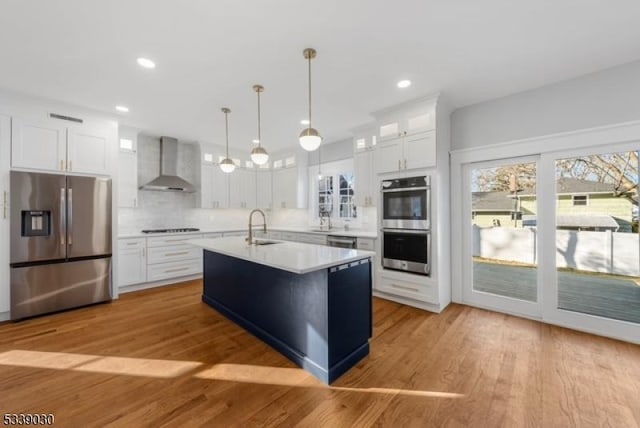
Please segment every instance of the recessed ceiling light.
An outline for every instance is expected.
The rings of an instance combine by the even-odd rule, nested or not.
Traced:
[[[308,119],[304,119],[299,122],[303,125],[309,125],[309,123],[310,123]]]
[[[258,144],[259,142],[259,140],[258,139],[254,139],[251,141],[255,144]]]
[[[144,68],[150,69],[154,69],[156,66],[155,62],[147,58],[142,57],[138,57],[137,60],[138,65],[139,65]]]
[[[401,80],[397,83],[397,87],[400,88],[406,88],[410,86],[412,82],[409,80]]]
[[[115,108],[117,111],[125,113],[129,112],[129,108],[125,106],[119,105],[118,104]]]

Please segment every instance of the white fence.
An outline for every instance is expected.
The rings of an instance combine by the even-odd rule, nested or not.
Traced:
[[[556,230],[556,259],[557,267],[568,267],[581,270],[632,276],[640,276],[640,236],[635,233],[623,233],[607,231],[601,232]],[[485,258],[534,264],[536,263],[537,233],[534,228],[519,228],[497,227],[482,228],[473,225],[473,255]]]

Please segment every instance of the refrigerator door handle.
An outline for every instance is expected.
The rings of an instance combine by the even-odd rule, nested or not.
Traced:
[[[67,243],[65,238],[66,236],[65,230],[66,218],[66,205],[65,188],[60,188],[60,222],[59,226],[60,236],[60,245],[63,246]]]
[[[68,192],[68,202],[67,209],[68,213],[67,230],[67,235],[68,245],[73,245],[73,238],[72,240],[73,233],[73,189],[69,187]]]

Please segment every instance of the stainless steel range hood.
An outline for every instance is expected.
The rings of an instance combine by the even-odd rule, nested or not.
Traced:
[[[191,193],[196,191],[195,187],[189,182],[178,176],[177,172],[178,156],[178,139],[167,137],[161,137],[160,142],[160,175],[148,183],[139,188],[143,190],[168,191]]]

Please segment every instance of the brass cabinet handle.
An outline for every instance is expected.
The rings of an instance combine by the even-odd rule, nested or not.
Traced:
[[[407,169],[407,159],[405,159],[404,162],[404,169]]]
[[[69,160],[68,163],[69,171],[72,171],[72,160]]]
[[[60,170],[64,171],[64,160],[60,160]]]
[[[411,287],[409,287],[392,283],[391,286],[395,288],[402,289],[414,292],[419,292],[419,289]]]
[[[401,165],[401,161],[399,158],[398,163],[398,168],[399,170],[402,169]]]
[[[189,270],[188,266],[183,268],[170,269],[163,271],[166,273],[170,273],[182,271]]]
[[[165,253],[165,256],[174,256],[183,255],[187,255],[190,253],[187,251],[183,252],[179,252],[169,253]]]

